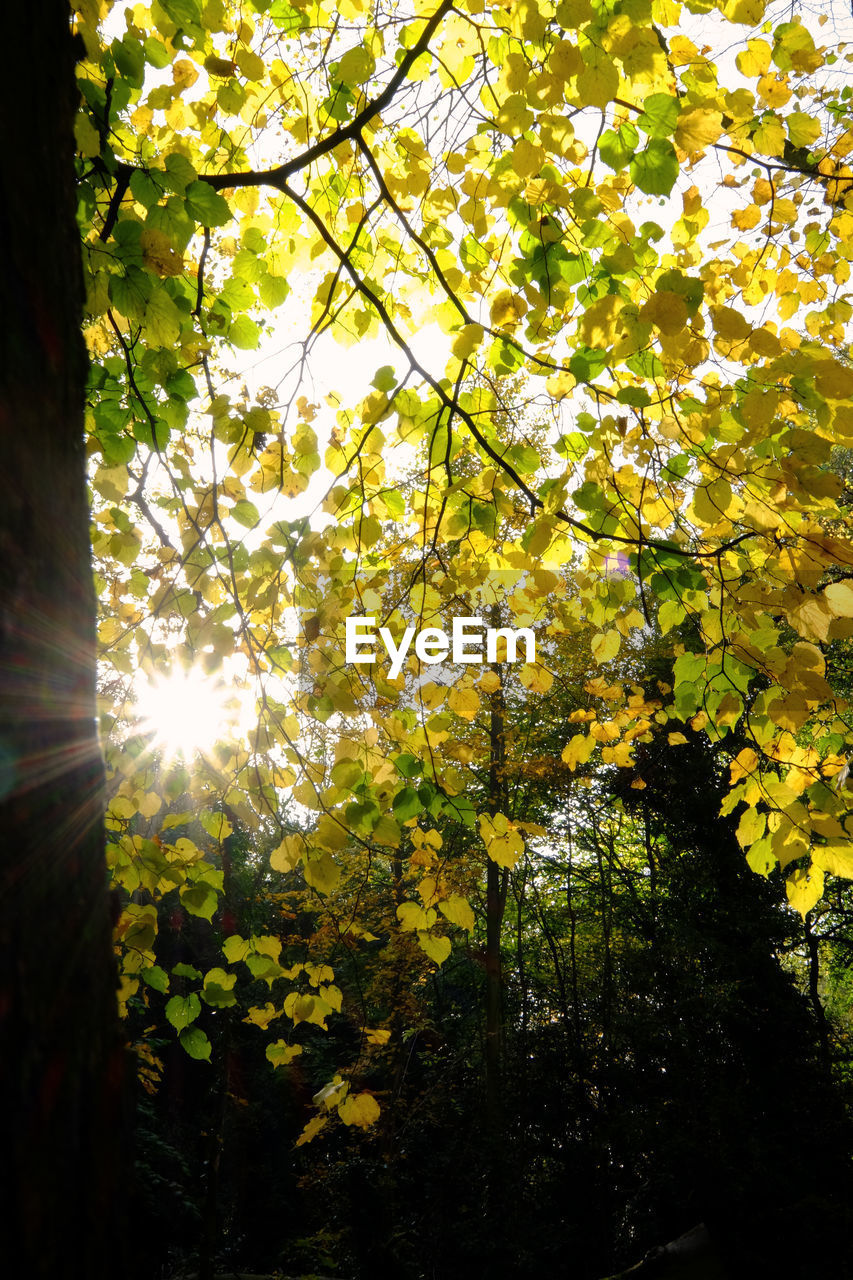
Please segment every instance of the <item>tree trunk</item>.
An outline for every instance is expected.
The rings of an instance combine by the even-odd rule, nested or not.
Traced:
[[[82,301],[80,242],[74,216],[73,123],[77,100],[68,7],[64,0],[39,0],[35,8],[15,4],[6,11],[6,42],[17,68],[0,81],[0,108],[6,127],[0,208],[3,265],[0,276],[0,462],[4,493],[0,508],[0,1084],[4,1122],[0,1204],[9,1224],[4,1236],[4,1253],[28,1278],[116,1276],[116,1154],[123,1056],[119,1046],[102,827],[102,768],[95,727],[95,608],[88,533],[83,425],[86,355],[80,332]]]
[[[503,998],[501,963],[501,934],[508,884],[508,873],[492,860],[487,858],[486,896],[485,1007],[485,1056],[486,1112],[491,1141],[498,1143],[502,1134],[502,1087],[501,1083]],[[505,758],[503,685],[490,695],[490,745],[488,810],[492,814],[501,810],[503,799]],[[501,677],[500,664],[492,664],[493,670]],[[498,627],[493,615],[491,624]]]

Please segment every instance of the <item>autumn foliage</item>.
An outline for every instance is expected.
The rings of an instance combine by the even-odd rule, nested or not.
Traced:
[[[500,952],[513,893],[546,894],[549,859],[567,856],[577,815],[603,781],[627,815],[661,784],[653,764],[662,752],[710,752],[716,810],[753,872],[772,879],[804,919],[852,868],[848,774],[853,573],[845,466],[853,435],[848,285],[853,247],[853,109],[844,74],[853,56],[824,14],[814,23],[754,0],[474,0],[368,4],[363,0],[160,0],[114,8],[88,0],[76,6],[81,100],[76,133],[91,375],[87,416],[108,788],[108,862],[123,905],[115,939],[147,1084],[154,1090],[159,1070],[141,1010],[156,1014],[194,1060],[211,1059],[215,1014],[254,1027],[275,1070],[291,1071],[313,1036],[346,1020],[353,1038],[324,1069],[299,1138],[376,1126],[386,1104],[369,1082],[377,1060],[400,1049],[418,1005],[406,984],[430,980],[459,948],[482,946],[491,1124],[500,1126]],[[455,616],[536,631],[536,662],[430,666],[411,653],[399,673],[345,662],[345,622],[369,615],[399,640],[408,627],[449,629]],[[141,716],[144,676],[203,672],[198,705],[226,689],[236,701],[178,756]],[[359,1005],[351,976],[381,942],[388,961]],[[174,937],[207,927],[204,966],[184,959]],[[247,875],[259,907],[246,915]]]

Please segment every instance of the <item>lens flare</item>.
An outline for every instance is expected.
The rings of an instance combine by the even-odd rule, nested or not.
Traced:
[[[218,742],[233,738],[239,717],[234,691],[227,688],[220,681],[196,669],[191,668],[166,675],[149,677],[139,684],[136,694],[136,710],[141,731],[152,739],[152,747],[168,758],[182,755],[186,760],[197,754],[207,755]]]

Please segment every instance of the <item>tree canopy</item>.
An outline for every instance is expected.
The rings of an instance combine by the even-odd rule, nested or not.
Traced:
[[[249,1022],[276,1032],[266,1051],[274,1066],[295,1061],[306,1024],[324,1028],[343,1005],[335,970],[393,932],[398,962],[426,976],[448,960],[453,940],[487,916],[486,969],[495,979],[511,872],[564,842],[596,777],[618,775],[626,809],[653,786],[656,751],[707,741],[725,783],[718,798],[754,873],[784,875],[788,900],[804,917],[820,901],[827,877],[851,877],[847,642],[853,631],[853,580],[844,453],[853,441],[849,282],[853,240],[853,130],[848,49],[826,13],[814,20],[757,0],[414,1],[163,0],[118,6],[77,4],[79,195],[91,368],[87,416],[109,796],[108,861],[121,898],[122,1004],[164,998],[165,1016],[192,1058],[211,1056],[203,1009],[228,1010],[249,978],[267,989],[241,1008]],[[346,661],[346,619],[371,617],[397,647],[409,633],[473,616],[536,633],[536,661],[442,664],[411,648],[396,666]],[[331,1072],[303,1138],[338,1120],[368,1129],[381,1106],[357,1076],[401,1029],[387,999],[385,1027],[360,1019],[356,1071]],[[265,891],[298,926],[303,903],[314,902],[320,933],[297,961],[271,922],[236,926],[232,842],[249,839]],[[220,948],[204,973],[162,941],[168,911],[218,923]],[[144,673],[185,721],[184,754],[172,755],[144,719]],[[537,776],[559,788],[562,820],[535,794]]]

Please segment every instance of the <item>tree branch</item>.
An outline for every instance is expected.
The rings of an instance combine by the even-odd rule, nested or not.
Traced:
[[[474,439],[483,451],[529,500],[532,510],[544,510],[544,502],[525,482],[513,466],[485,438],[471,415],[416,359],[410,347],[396,326],[382,300],[359,275],[347,256],[316,211],[288,184],[284,183],[282,189],[312,223],[327,246],[339,260],[359,292],[373,307],[394,342],[406,356],[412,370],[418,374],[433,391],[444,406],[462,419]],[[663,541],[643,539],[641,545],[689,560],[719,556],[722,552],[755,535],[755,531],[749,530],[712,551],[702,552],[680,548]],[[595,542],[602,541],[636,547],[639,540],[625,535],[603,533],[580,521],[561,508],[553,513],[556,518]]]
[[[443,18],[452,7],[453,0],[444,0],[426,24],[416,43],[405,53],[396,71],[380,94],[365,105],[348,124],[341,126],[294,158],[270,170],[210,175],[199,175],[199,179],[217,190],[246,186],[269,185],[284,191],[284,186],[289,178],[344,142],[358,139],[367,124],[377,116],[393,99],[397,91],[405,80],[409,70],[420,55],[426,51],[429,42]]]

